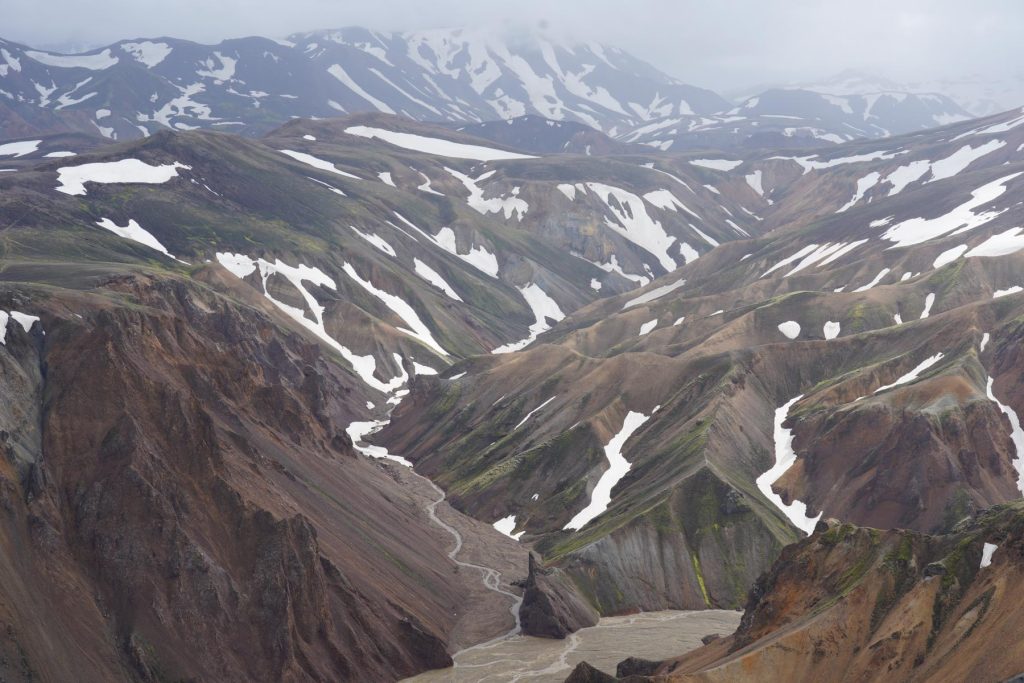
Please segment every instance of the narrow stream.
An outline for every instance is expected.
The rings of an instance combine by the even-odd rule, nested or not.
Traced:
[[[438,496],[424,508],[431,522],[452,536],[455,543],[447,556],[458,566],[479,572],[484,588],[509,598],[514,625],[507,633],[463,649],[453,655],[454,666],[449,669],[429,671],[405,680],[410,683],[516,683],[523,681],[538,683],[561,683],[578,663],[584,661],[613,675],[618,662],[632,656],[655,660],[677,656],[700,646],[702,637],[712,633],[731,634],[738,625],[741,612],[718,610],[649,612],[626,616],[604,618],[594,627],[583,629],[563,640],[544,639],[521,635],[519,612],[523,597],[502,588],[500,571],[491,567],[462,561],[458,556],[463,547],[463,537],[457,529],[440,519],[436,509],[446,498],[445,492],[431,480],[415,472],[404,459],[390,454],[384,448],[358,445],[371,428],[352,435],[357,450],[373,457],[395,460],[406,466],[410,473],[426,482]],[[385,422],[372,425],[377,428]]]

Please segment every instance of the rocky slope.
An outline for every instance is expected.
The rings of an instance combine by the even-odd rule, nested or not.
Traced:
[[[157,134],[141,141],[95,145],[73,135],[9,143],[0,182],[0,298],[4,394],[14,397],[0,412],[5,467],[4,568],[4,628],[10,634],[4,672],[9,679],[388,680],[450,663],[450,653],[514,629],[519,597],[510,581],[527,576],[527,553],[512,539],[437,502],[444,494],[405,468],[401,457],[363,442],[416,383],[456,362],[507,345],[523,346],[563,315],[603,295],[630,290],[685,261],[678,244],[699,234],[669,197],[700,180],[685,167],[669,173],[642,154],[592,164],[595,179],[616,185],[575,185],[586,156],[535,157],[445,129],[379,116],[338,121],[294,122],[259,141],[208,131]],[[692,206],[719,216],[701,232],[726,240],[741,233],[724,218],[731,201],[705,188]],[[559,579],[552,595],[586,621],[594,616]]]
[[[420,383],[381,435],[381,442],[401,451],[448,490],[456,506],[482,519],[514,518],[512,529],[570,575],[602,614],[641,609],[740,606],[747,586],[785,545],[809,530],[820,515],[868,525],[941,532],[975,509],[1020,497],[1021,466],[1017,353],[1021,333],[1019,193],[1024,129],[1017,113],[810,158],[760,156],[725,165],[724,160],[690,159],[683,163],[713,165],[723,195],[739,198],[769,233],[723,245],[640,291],[597,301],[569,316],[534,345],[515,356],[470,359],[443,376]]]
[[[110,679],[179,678],[215,679],[394,678],[447,663],[453,651],[515,629],[520,597],[510,582],[527,575],[527,546],[544,558],[524,607],[553,636],[592,619],[581,599],[602,614],[666,608],[739,607],[755,580],[823,515],[849,523],[945,534],[969,513],[1021,497],[1020,292],[1024,116],[1012,113],[933,131],[813,153],[533,153],[455,130],[379,114],[289,123],[258,140],[209,131],[163,132],[141,140],[93,146],[78,138],[16,140],[0,150],[0,270],[5,394],[18,397],[0,411],[5,449],[7,585],[24,586],[0,605],[12,639],[10,677]],[[82,665],[67,653],[97,653]]]
[[[1001,682],[1021,673],[1024,653],[1015,634],[1021,626],[1015,596],[1024,578],[1024,507],[1017,503],[994,508],[974,519],[966,520],[947,535],[928,535],[907,531],[882,531],[831,521],[809,538],[788,548],[752,589],[741,625],[734,634],[672,661],[663,662],[651,675],[628,680],[704,681],[821,680],[844,681],[972,681]],[[600,680],[584,677],[586,669],[577,671],[578,680]]]

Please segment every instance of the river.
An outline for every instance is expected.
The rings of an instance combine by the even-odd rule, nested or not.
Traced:
[[[522,681],[533,683],[561,683],[578,663],[584,660],[607,673],[614,674],[617,663],[630,656],[659,660],[682,654],[701,645],[701,637],[711,633],[728,634],[734,631],[740,620],[741,612],[720,610],[647,612],[635,615],[603,618],[597,626],[581,630],[562,641],[518,635],[460,651],[454,656],[455,668],[430,671],[404,680],[408,683],[510,683]]]

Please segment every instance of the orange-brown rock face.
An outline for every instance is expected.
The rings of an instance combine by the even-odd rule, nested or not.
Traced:
[[[436,532],[414,506],[394,504],[400,490],[385,469],[354,455],[348,437],[340,430],[350,378],[323,357],[317,346],[279,328],[272,318],[253,310],[244,316],[223,297],[175,282],[130,278],[110,286],[109,296],[131,298],[135,305],[106,305],[97,297],[76,302],[81,316],[47,314],[31,333],[9,333],[2,378],[8,402],[4,410],[38,427],[3,436],[8,456],[1,474],[0,583],[5,587],[0,618],[5,634],[1,670],[6,680],[386,680],[450,662],[445,646],[458,596],[442,543],[422,542]]]
[[[831,522],[809,538],[786,549],[770,571],[752,589],[743,621],[735,634],[661,666],[657,673],[673,681],[1005,681],[1024,669],[1024,648],[1018,636],[1023,625],[1017,597],[1024,583],[1024,503],[996,507],[949,535],[932,536],[906,531],[882,531]]]

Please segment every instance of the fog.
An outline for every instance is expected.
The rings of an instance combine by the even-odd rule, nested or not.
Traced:
[[[47,48],[98,46],[124,38],[170,36],[206,42],[248,35],[280,37],[297,31],[355,25],[386,31],[462,26],[483,27],[497,31],[540,32],[565,41],[597,41],[619,46],[681,80],[728,93],[762,85],[814,81],[851,68],[901,81],[984,75],[999,78],[1020,74],[1024,55],[1024,4],[1013,0],[913,0],[896,3],[886,0],[833,1],[821,0],[727,0],[715,3],[696,0],[517,0],[510,2],[451,0],[289,0],[285,3],[266,0],[179,0],[157,3],[134,0],[45,0],[0,0],[0,37]]]

